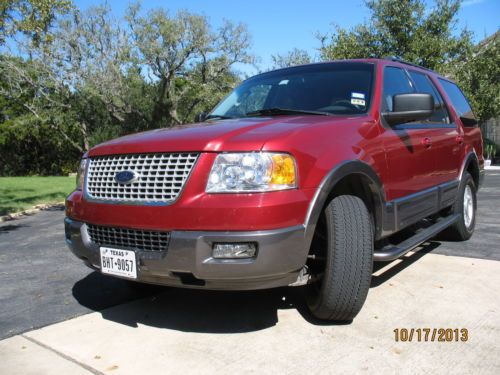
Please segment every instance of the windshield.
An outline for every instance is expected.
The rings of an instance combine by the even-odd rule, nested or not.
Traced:
[[[367,111],[370,104],[374,65],[367,63],[325,63],[284,69],[262,74],[245,81],[220,103],[210,114],[208,118],[234,118],[259,115],[288,114],[316,114],[361,114]]]

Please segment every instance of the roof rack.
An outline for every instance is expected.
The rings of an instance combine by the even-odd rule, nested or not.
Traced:
[[[387,56],[389,57],[385,57],[384,60],[387,60],[401,63],[407,65],[420,68],[434,73],[439,74],[433,70],[410,62],[408,62],[404,60],[400,57],[396,56]]]

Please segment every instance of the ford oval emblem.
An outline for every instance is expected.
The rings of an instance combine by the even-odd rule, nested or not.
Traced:
[[[114,178],[117,183],[123,185],[127,185],[132,183],[136,181],[139,177],[139,175],[134,171],[130,171],[126,170],[128,171],[122,171],[117,173]]]

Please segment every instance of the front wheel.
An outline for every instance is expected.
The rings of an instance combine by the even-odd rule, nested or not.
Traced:
[[[371,216],[363,201],[358,197],[347,195],[335,197],[324,210],[323,224],[324,239],[323,244],[324,250],[324,266],[316,268],[315,282],[309,286],[307,297],[308,306],[313,316],[321,320],[350,321],[358,314],[366,299],[370,285],[373,265],[373,253],[374,243]]]

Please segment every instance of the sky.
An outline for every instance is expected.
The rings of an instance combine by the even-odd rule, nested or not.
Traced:
[[[316,33],[326,33],[332,29],[332,23],[344,28],[349,28],[363,22],[370,17],[363,0],[176,0],[142,0],[143,9],[162,7],[174,12],[180,9],[185,9],[207,16],[216,28],[224,18],[236,22],[242,22],[247,25],[252,36],[252,52],[261,59],[261,67],[265,69],[271,64],[271,55],[279,53],[283,54],[294,48],[304,49],[315,57],[320,43],[316,37]],[[459,29],[466,27],[474,32],[476,42],[481,40],[497,31],[500,26],[500,0],[465,0],[459,13],[458,25]],[[106,0],[116,17],[122,16],[128,4],[128,0]],[[101,4],[103,0],[74,0],[79,9],[84,9],[92,5]],[[427,1],[432,7],[433,1]]]

